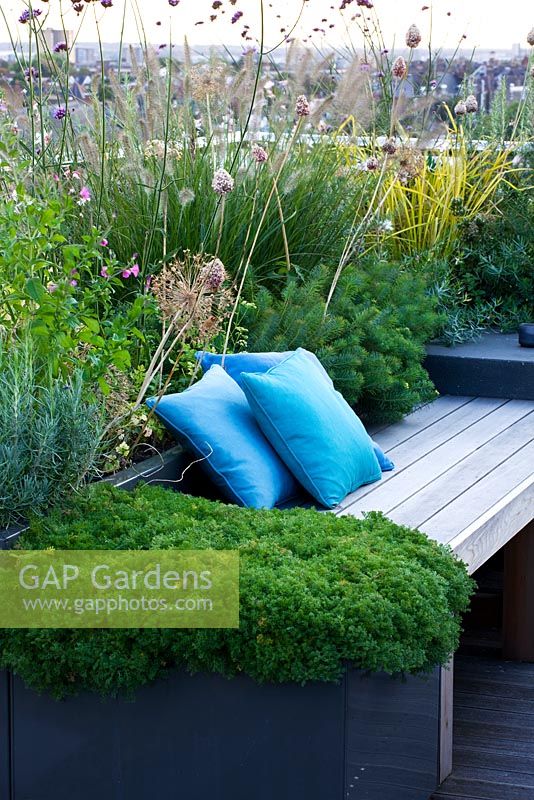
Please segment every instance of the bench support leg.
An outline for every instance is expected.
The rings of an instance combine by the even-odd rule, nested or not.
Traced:
[[[534,520],[508,542],[504,550],[505,557],[503,619],[503,656],[508,659],[534,662]]]
[[[453,694],[454,672],[454,661],[452,657],[447,667],[441,669],[441,676],[440,685],[441,689],[440,710],[440,760],[439,779],[441,784],[451,773],[453,765]]]

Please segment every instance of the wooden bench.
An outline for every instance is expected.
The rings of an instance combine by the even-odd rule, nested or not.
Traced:
[[[359,516],[370,511],[381,511],[395,522],[419,529],[434,539],[451,547],[473,573],[501,548],[505,545],[504,649],[507,657],[534,661],[534,401],[442,396],[431,404],[416,411],[398,423],[372,430],[371,434],[397,466],[393,472],[384,474],[381,482],[361,488],[347,497],[335,510],[335,514]],[[440,776],[442,781],[452,770],[452,699],[453,668],[451,663],[450,669],[442,671],[440,727]]]

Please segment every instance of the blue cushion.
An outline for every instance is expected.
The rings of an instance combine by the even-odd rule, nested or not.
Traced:
[[[383,451],[379,445],[373,440],[371,440],[375,454],[383,472],[393,470],[395,465]]]
[[[207,371],[214,364],[222,366],[225,370],[240,386],[242,373],[263,373],[285,360],[296,351],[250,353],[246,352],[224,355],[224,363],[222,354],[215,354],[204,351],[198,351],[195,356],[200,363],[203,372]],[[298,349],[315,364],[329,383],[333,385],[330,377],[317,357],[312,353],[302,348]]]
[[[241,373],[264,373],[289,357],[294,351],[273,352],[226,354],[224,361],[224,370],[241,385]],[[210,353],[206,351],[198,351],[195,355],[200,364],[203,371],[207,371],[214,364],[222,365],[222,355]],[[377,443],[373,441],[373,446],[382,471],[389,471],[394,469],[394,464],[383,452]],[[312,353],[302,348],[298,348],[302,353],[306,354],[321,371],[328,383],[333,387],[333,382],[318,358]]]
[[[381,476],[381,470],[370,439],[361,421],[339,393],[325,381],[321,372],[299,348],[283,361],[265,373],[242,373],[241,382],[251,408],[262,430],[282,459],[299,481],[315,499],[328,508],[334,507],[348,494],[362,485],[378,480]]]
[[[230,500],[239,505],[260,508],[270,508],[297,495],[300,489],[296,481],[264,436],[253,416],[244,393],[234,380],[220,367],[214,366],[195,384],[184,392],[163,396],[156,405],[157,398],[147,399],[147,405],[152,408],[168,429],[200,458],[205,458],[202,464],[210,474],[213,481]]]

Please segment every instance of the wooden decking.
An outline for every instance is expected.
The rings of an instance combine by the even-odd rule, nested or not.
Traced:
[[[433,796],[433,800],[534,800],[534,664],[510,662],[476,656],[458,656],[455,661],[454,738],[453,773]]]
[[[474,572],[534,518],[534,401],[444,396],[410,415],[403,421],[373,432],[374,438],[397,465],[393,472],[384,474],[380,482],[361,488],[346,498],[335,511],[340,515],[359,515],[370,510],[380,510],[396,522],[418,528],[440,542],[449,544]]]

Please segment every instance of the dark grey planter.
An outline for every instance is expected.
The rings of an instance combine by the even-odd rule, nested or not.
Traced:
[[[186,798],[190,800],[414,800],[427,800],[438,784],[439,669],[427,678],[394,679],[380,674],[366,675],[349,668],[341,684],[259,685],[244,676],[229,680],[217,675],[188,675],[175,672],[138,692],[134,701],[101,699],[89,694],[61,701],[37,694],[11,675],[0,672],[0,795],[3,800],[146,800],[150,798]]]
[[[0,671],[0,800],[157,800],[165,798],[196,800],[427,800],[439,783],[439,765],[441,672],[438,667],[430,676],[403,680],[382,674],[365,674],[348,666],[341,683],[259,685],[244,675],[231,680],[212,674],[189,675],[176,671],[138,691],[134,700],[102,699],[89,693],[62,701],[37,694],[10,673]],[[173,483],[191,460],[177,447],[165,454],[163,468],[158,457],[114,476],[112,482],[129,490],[140,480],[149,480],[195,494],[215,494],[200,471],[191,468],[183,482]],[[23,526],[5,535],[2,546],[11,547],[22,530]]]

